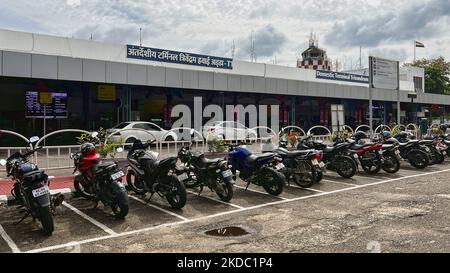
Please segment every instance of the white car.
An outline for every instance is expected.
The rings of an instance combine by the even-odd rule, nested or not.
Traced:
[[[240,123],[232,121],[217,121],[212,123],[206,124],[203,128],[203,135],[205,139],[218,138],[226,140],[252,140],[256,139],[258,135],[256,130],[250,129]]]
[[[143,142],[154,140],[158,141],[177,141],[178,138],[176,133],[171,131],[165,130],[153,123],[149,122],[124,122],[112,128],[107,130],[107,135],[113,134],[111,138],[111,142],[118,142],[122,138],[126,144],[133,143],[137,138]],[[125,131],[119,131],[125,129]],[[135,130],[139,128],[141,130]],[[141,131],[143,130],[148,132]],[[118,132],[115,134],[112,133]]]

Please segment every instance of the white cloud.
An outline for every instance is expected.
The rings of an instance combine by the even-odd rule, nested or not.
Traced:
[[[155,47],[226,56],[230,56],[232,41],[236,43],[236,57],[249,60],[249,35],[254,29],[258,61],[270,62],[275,56],[279,64],[294,66],[298,55],[305,49],[310,31],[318,32],[320,46],[327,49],[329,57],[334,60],[338,59],[350,65],[359,61],[359,45],[363,45],[363,55],[365,60],[370,51],[411,62],[413,54],[413,40],[417,39],[425,43],[426,48],[417,50],[418,57],[431,57],[442,55],[450,60],[450,28],[449,9],[450,5],[448,0],[398,0],[394,1],[368,0],[306,0],[302,1],[276,0],[238,0],[234,1],[224,0],[55,0],[33,1],[29,0],[2,0],[0,4],[0,28],[12,29],[88,39],[92,33],[95,40],[99,40],[120,43],[139,43],[139,27],[143,28],[143,44]]]

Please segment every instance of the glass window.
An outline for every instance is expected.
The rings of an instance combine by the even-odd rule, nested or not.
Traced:
[[[140,129],[149,130],[149,126],[145,123],[138,123],[134,125],[133,128],[136,129]]]
[[[129,125],[131,123],[126,122],[122,122],[124,123],[121,123],[118,125],[113,128],[115,129],[123,129]]]

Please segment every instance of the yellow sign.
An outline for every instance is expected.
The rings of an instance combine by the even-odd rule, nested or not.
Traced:
[[[116,101],[116,90],[115,86],[111,85],[99,85],[98,88],[98,100],[105,101]]]
[[[52,97],[52,93],[50,92],[40,92],[39,96],[40,94],[39,100],[40,104],[52,104],[53,100]]]

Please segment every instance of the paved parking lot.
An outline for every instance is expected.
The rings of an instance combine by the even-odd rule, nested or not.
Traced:
[[[148,203],[140,197],[130,195],[130,213],[125,221],[115,219],[109,209],[105,209],[100,204],[97,209],[87,200],[69,198],[63,206],[58,209],[55,219],[55,233],[50,237],[41,236],[39,224],[27,219],[19,225],[14,224],[22,217],[16,207],[0,206],[0,252],[213,252],[310,252],[343,252],[391,251],[398,252],[425,251],[450,251],[450,228],[444,224],[448,219],[445,209],[450,207],[450,186],[448,182],[450,165],[448,160],[444,165],[432,166],[424,170],[417,170],[404,163],[399,173],[391,175],[382,172],[374,177],[360,173],[352,179],[343,179],[333,172],[326,173],[323,182],[305,190],[295,186],[287,187],[281,196],[275,197],[266,194],[262,188],[251,185],[247,192],[242,181],[237,181],[234,198],[230,204],[222,202],[212,193],[205,190],[201,196],[190,190],[186,207],[181,211],[171,209],[166,201],[156,196]],[[229,226],[243,226],[251,233],[239,238],[220,238],[207,236],[202,232],[215,228]],[[428,242],[415,241],[422,235]]]

